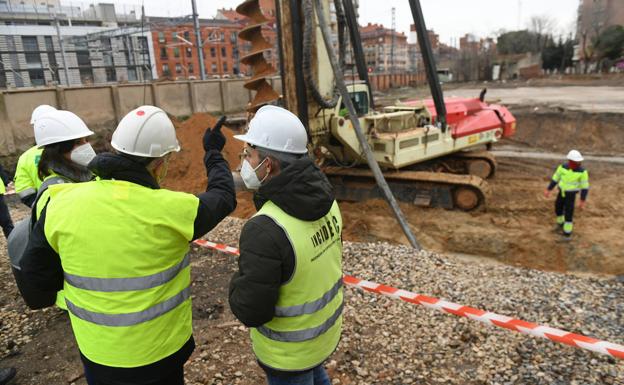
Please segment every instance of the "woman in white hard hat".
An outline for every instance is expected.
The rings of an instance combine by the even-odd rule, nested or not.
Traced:
[[[34,126],[36,145],[43,149],[38,166],[38,174],[42,182],[54,177],[58,178],[57,183],[85,182],[93,179],[93,175],[86,167],[96,154],[86,138],[94,134],[87,126],[82,119],[72,112],[60,110],[54,110],[37,119]],[[37,218],[48,199],[48,194],[43,190],[35,203]]]
[[[573,229],[573,219],[576,196],[580,191],[580,199],[579,208],[583,209],[588,195],[589,187],[589,180],[588,171],[581,166],[584,159],[579,151],[575,150],[570,150],[567,156],[567,163],[561,164],[556,170],[549,185],[543,194],[548,198],[550,193],[556,185],[559,190],[555,204],[556,223],[566,237],[571,237]]]
[[[86,138],[94,134],[87,126],[82,119],[72,112],[60,110],[53,110],[37,118],[34,125],[35,139],[38,147],[42,147],[43,151],[38,164],[38,176],[43,182],[33,202],[33,221],[38,220],[50,197],[47,188],[51,184],[85,182],[93,179],[93,175],[86,167],[95,156],[95,152]],[[67,310],[62,289],[56,295],[56,305],[62,309]]]

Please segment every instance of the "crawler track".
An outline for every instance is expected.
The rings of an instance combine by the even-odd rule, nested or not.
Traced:
[[[397,171],[383,173],[397,200],[407,202],[420,206],[438,207],[468,211],[474,210],[484,206],[490,194],[489,186],[483,179],[476,176],[423,171]],[[376,184],[372,172],[363,168],[351,168],[327,167],[322,169],[327,175],[334,187],[337,200],[358,201],[382,197],[381,193]]]

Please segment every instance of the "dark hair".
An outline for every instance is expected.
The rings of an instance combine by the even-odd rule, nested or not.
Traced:
[[[74,139],[51,144],[44,146],[38,166],[38,174],[40,179],[43,180],[52,173],[50,170],[53,165],[62,165],[72,170],[79,172],[78,166],[64,156],[65,154],[71,151],[79,139]]]

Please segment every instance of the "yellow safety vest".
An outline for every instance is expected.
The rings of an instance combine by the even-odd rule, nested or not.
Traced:
[[[316,221],[303,221],[287,214],[272,202],[268,200],[256,215],[264,215],[269,217],[284,230],[292,245],[296,259],[295,268],[291,279],[280,287],[274,318],[260,327],[251,329],[251,336],[253,349],[260,362],[269,367],[284,371],[296,371],[310,369],[322,363],[336,348],[340,338],[342,326],[343,295],[341,262],[342,258],[342,219],[338,205],[335,201],[328,214]]]
[[[23,198],[37,192],[42,182],[38,175],[38,165],[43,149],[36,146],[29,149],[20,156],[17,164],[14,178],[15,190],[19,197]]]
[[[566,192],[577,192],[584,189],[589,189],[589,180],[588,171],[582,168],[581,169],[573,170],[567,167],[567,165],[559,165],[554,174],[552,180],[557,183],[558,187],[564,197]]]
[[[37,221],[41,215],[41,213],[46,205],[49,199],[50,195],[49,188],[42,191],[35,203],[35,217],[33,223]],[[57,291],[56,301],[55,302],[56,306],[63,310],[67,310],[67,309],[64,297],[64,290]],[[60,177],[57,173],[52,173],[43,180],[48,180],[52,178],[58,178]],[[41,187],[39,185],[38,189]]]
[[[152,364],[178,351],[192,335],[192,315],[190,289],[189,243],[192,239],[199,200],[194,195],[161,189],[153,189],[124,181],[99,180],[85,183],[51,185],[44,231],[49,244],[60,256],[64,274],[64,292],[72,326],[80,351],[90,360],[101,365],[130,368]]]

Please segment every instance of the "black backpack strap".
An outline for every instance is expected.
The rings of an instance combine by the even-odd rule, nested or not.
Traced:
[[[48,189],[51,185],[67,183],[67,181],[65,178],[58,176],[54,176],[44,180],[42,184],[39,188],[31,209],[31,229],[34,227],[36,219],[36,212],[37,204],[40,198],[44,191]]]

